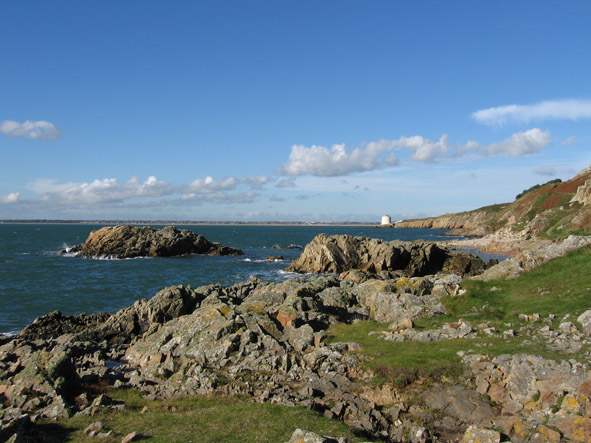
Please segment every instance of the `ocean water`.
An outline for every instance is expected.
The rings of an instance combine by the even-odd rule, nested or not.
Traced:
[[[0,333],[12,333],[18,331],[38,317],[54,310],[59,310],[66,315],[101,312],[115,312],[141,298],[149,298],[166,286],[182,284],[194,287],[215,283],[230,285],[256,276],[265,281],[278,281],[297,276],[284,271],[291,261],[299,256],[300,250],[271,248],[275,245],[297,245],[304,246],[320,233],[373,237],[388,240],[436,240],[443,231],[415,229],[379,229],[369,226],[275,226],[215,225],[181,226],[204,236],[209,240],[244,249],[245,255],[228,257],[195,255],[169,258],[140,258],[124,260],[106,260],[84,259],[60,254],[61,250],[84,242],[90,232],[103,226],[80,224],[0,224]],[[282,255],[285,259],[268,263],[266,258],[270,255]]]

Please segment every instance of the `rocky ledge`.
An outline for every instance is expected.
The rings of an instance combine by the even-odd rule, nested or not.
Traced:
[[[435,274],[439,272],[470,276],[480,274],[489,266],[479,258],[467,252],[452,251],[433,242],[417,241],[412,242],[396,241],[384,241],[379,239],[341,235],[328,236],[319,233],[305,248],[301,256],[290,265],[287,270],[300,273],[340,273],[354,269],[366,271],[373,273],[395,273],[409,277]]]
[[[189,230],[180,230],[172,226],[168,226],[159,230],[149,227],[140,227],[128,225],[120,225],[109,227],[104,227],[90,233],[85,243],[73,247],[66,252],[75,253],[77,257],[92,258],[115,258],[119,259],[141,257],[166,257],[190,254],[228,255],[240,255],[244,253],[239,249],[211,242],[204,237]]]

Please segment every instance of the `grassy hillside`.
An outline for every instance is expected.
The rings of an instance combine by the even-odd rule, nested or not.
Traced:
[[[428,219],[404,221],[396,224],[397,227],[435,227],[453,229],[457,234],[468,235],[481,235],[504,229],[507,233],[528,238],[536,237],[547,238],[562,238],[571,234],[586,235],[591,234],[591,205],[584,205],[578,202],[571,202],[580,186],[584,185],[586,180],[591,179],[591,169],[586,169],[573,178],[565,182],[558,180],[552,180],[543,184],[538,184],[518,194],[514,202],[483,207],[472,211],[455,214],[448,214],[438,217]]]

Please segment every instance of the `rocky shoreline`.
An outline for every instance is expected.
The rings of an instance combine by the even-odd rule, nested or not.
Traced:
[[[0,440],[27,438],[38,432],[34,424],[37,419],[90,415],[125,409],[125,405],[89,388],[96,386],[132,388],[153,399],[184,395],[210,395],[249,396],[253,401],[303,406],[345,423],[383,441],[427,442],[432,441],[499,441],[504,437],[516,442],[583,440],[591,433],[591,368],[573,360],[559,362],[525,354],[490,357],[482,350],[462,353],[463,375],[455,381],[440,377],[427,381],[418,376],[403,386],[370,383],[374,374],[366,369],[359,343],[328,343],[327,330],[332,325],[369,320],[390,323],[390,328],[378,334],[385,340],[423,342],[521,334],[544,342],[548,348],[572,353],[591,342],[591,310],[576,318],[582,329],[565,319],[555,330],[552,322],[527,312],[528,328],[496,330],[488,325],[473,325],[463,319],[431,330],[414,330],[414,321],[446,313],[441,297],[460,295],[463,276],[494,274],[501,267],[523,270],[524,261],[490,266],[468,253],[457,253],[428,242],[387,242],[343,236],[317,236],[290,267],[293,271],[323,273],[270,284],[254,279],[228,287],[213,285],[199,287],[171,286],[116,313],[66,316],[56,311],[38,319],[0,346]],[[587,238],[571,237],[561,246],[530,253],[530,268],[590,242]],[[294,441],[307,433],[300,430]]]

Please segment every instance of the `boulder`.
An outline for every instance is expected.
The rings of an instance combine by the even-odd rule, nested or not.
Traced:
[[[296,429],[292,435],[288,443],[342,443],[346,442],[346,438],[335,438],[324,436],[308,431],[300,429]]]
[[[587,310],[577,318],[578,322],[581,324],[583,332],[587,335],[591,335],[591,310]]]
[[[462,275],[475,275],[483,271],[485,267],[484,262],[477,257],[465,252],[451,251],[432,242],[416,241],[412,242],[394,241],[389,242],[378,239],[340,235],[328,236],[319,233],[306,247],[300,257],[290,264],[287,270],[292,272],[307,273],[341,273],[354,269],[376,273],[402,270],[408,277],[435,274],[442,271],[458,273]]]
[[[105,227],[90,233],[85,243],[73,247],[67,252],[75,253],[77,257],[92,258],[115,258],[119,259],[139,257],[166,257],[190,254],[228,255],[240,255],[244,253],[239,249],[211,242],[204,237],[189,230],[180,230],[172,226],[168,226],[159,230],[149,227],[140,227],[128,225],[121,225],[117,226]]]

